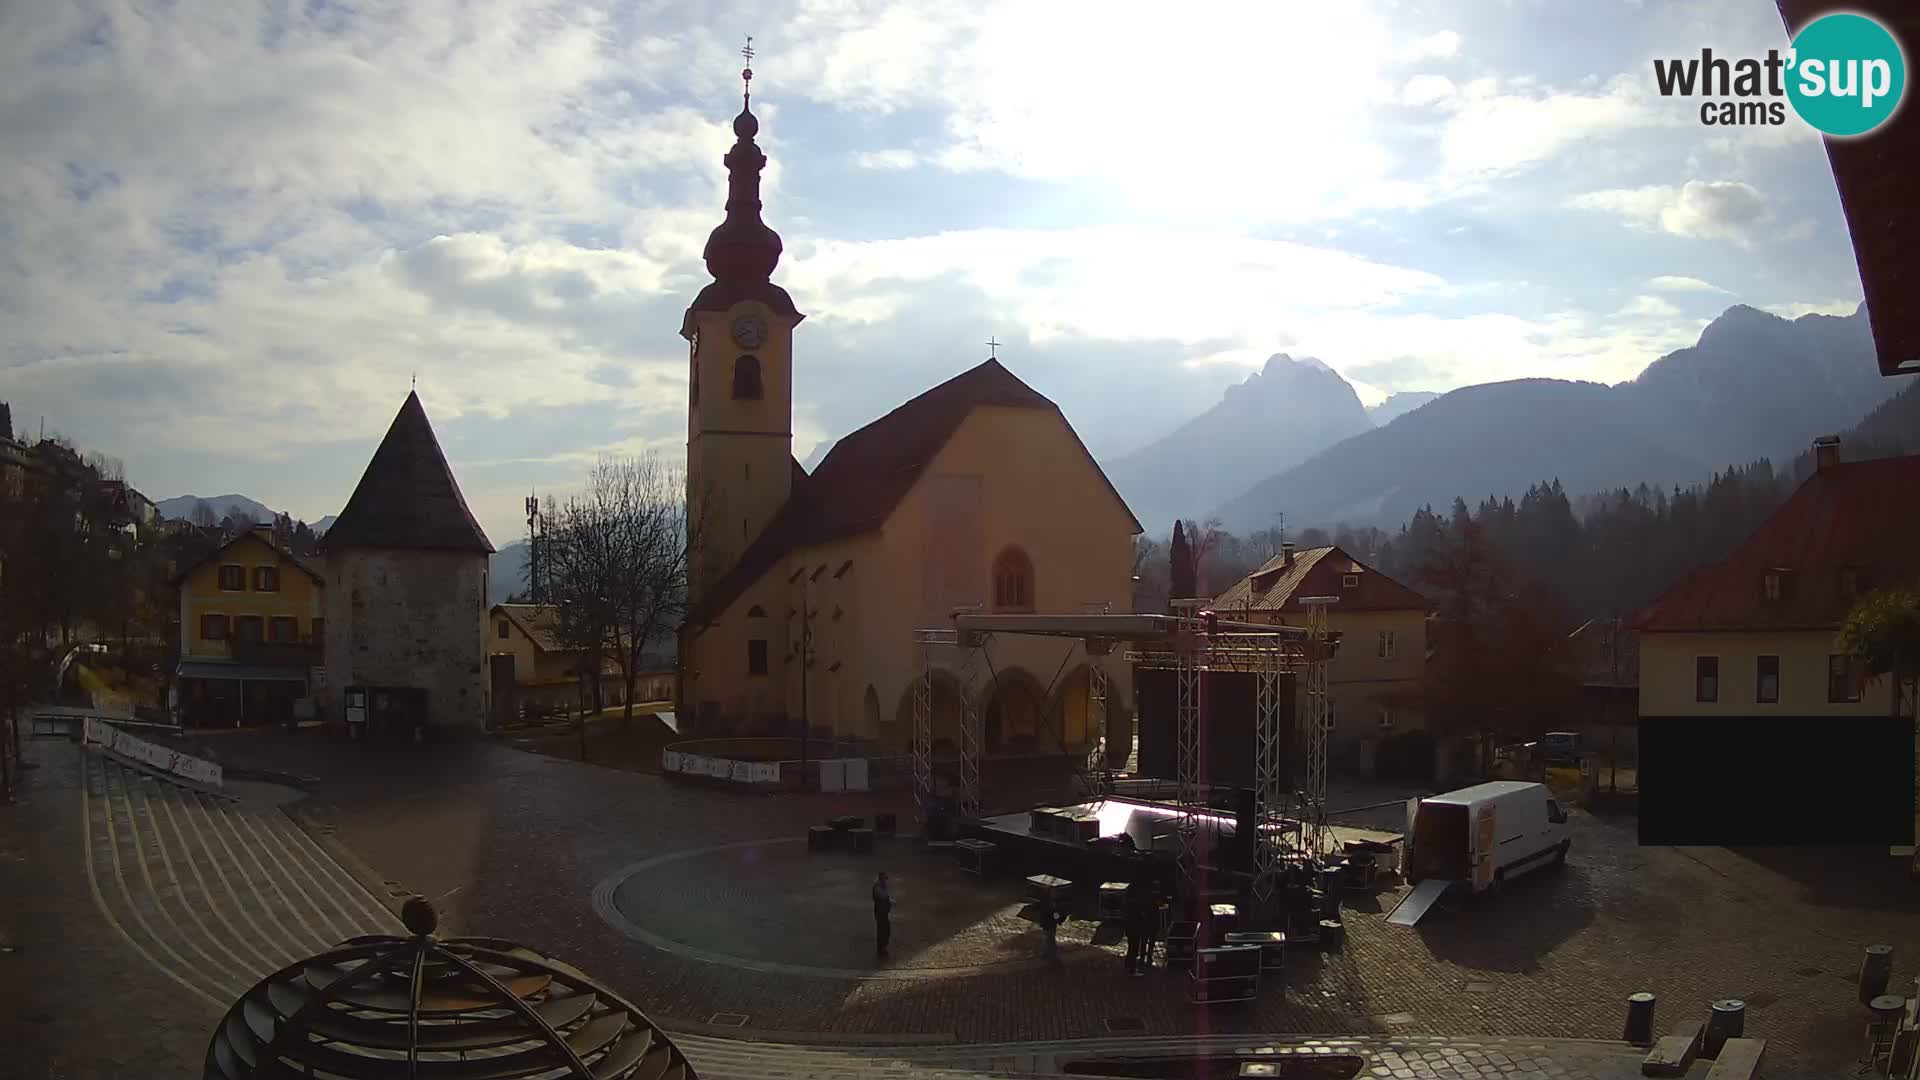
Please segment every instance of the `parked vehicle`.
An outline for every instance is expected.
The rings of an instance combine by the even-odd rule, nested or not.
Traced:
[[[1546,732],[1538,741],[1538,749],[1542,760],[1551,765],[1579,765],[1583,752],[1581,732]]]
[[[1494,781],[1409,802],[1402,875],[1415,887],[1389,917],[1390,924],[1413,926],[1443,893],[1461,888],[1480,893],[1512,877],[1543,866],[1564,864],[1571,844],[1567,814],[1544,784],[1518,781]]]

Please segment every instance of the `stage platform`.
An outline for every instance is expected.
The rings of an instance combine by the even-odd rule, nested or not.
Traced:
[[[1008,870],[1054,872],[1082,881],[1120,881],[1160,875],[1180,850],[1177,830],[1182,816],[1177,805],[1140,798],[1118,796],[1100,800],[1046,807],[983,818],[962,827],[965,835],[995,844],[999,860]],[[1197,845],[1204,866],[1210,853],[1224,852],[1238,829],[1234,816],[1215,810],[1205,810],[1196,816],[1200,832]],[[1350,841],[1390,847],[1401,842],[1401,834],[1340,826],[1326,827],[1324,851],[1339,854]],[[1088,846],[1093,839],[1127,837],[1132,849]],[[1298,825],[1290,820],[1274,828],[1291,833]]]

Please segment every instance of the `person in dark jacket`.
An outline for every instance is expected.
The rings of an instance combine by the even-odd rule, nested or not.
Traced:
[[[1150,955],[1143,947],[1149,939],[1148,921],[1150,909],[1146,886],[1140,882],[1134,882],[1127,887],[1124,900],[1124,925],[1127,948],[1125,971],[1131,975],[1143,973],[1150,962]]]
[[[893,904],[887,874],[880,871],[871,890],[876,933],[877,955],[884,957],[888,954],[891,929],[890,924],[890,914]]]

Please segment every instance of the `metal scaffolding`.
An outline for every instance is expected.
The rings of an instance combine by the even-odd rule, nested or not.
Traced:
[[[1174,600],[1179,620],[1174,642],[1173,655],[1176,686],[1176,771],[1175,800],[1179,815],[1177,828],[1178,856],[1183,876],[1192,877],[1197,857],[1197,834],[1202,801],[1199,792],[1199,743],[1202,724],[1204,683],[1202,674],[1208,667],[1210,641],[1201,615],[1205,600]]]
[[[1309,624],[1303,628],[1224,620],[1202,600],[1176,600],[1174,616],[1088,612],[1078,616],[984,615],[957,610],[952,628],[915,631],[923,669],[914,686],[914,794],[924,822],[931,790],[935,667],[950,666],[960,681],[960,813],[974,817],[980,808],[980,721],[975,684],[976,661],[995,634],[1036,635],[1078,639],[1086,649],[1088,665],[1088,722],[1098,732],[1084,778],[1096,799],[1112,792],[1106,724],[1110,678],[1101,661],[1119,641],[1129,643],[1123,658],[1137,667],[1173,670],[1176,683],[1176,829],[1182,874],[1192,881],[1196,868],[1201,815],[1209,809],[1201,781],[1200,743],[1208,725],[1207,672],[1246,672],[1256,678],[1255,777],[1257,831],[1254,844],[1255,892],[1269,899],[1280,873],[1292,861],[1319,859],[1326,836],[1327,666],[1334,650],[1325,615],[1333,597],[1304,598]],[[1285,725],[1283,674],[1302,677],[1298,690],[1305,707],[1296,724]],[[1288,790],[1287,760],[1290,747],[1301,751],[1298,790]],[[955,664],[941,665],[943,655],[956,651]]]
[[[923,827],[928,819],[928,804],[932,788],[932,710],[935,636],[940,632],[920,632],[914,636],[921,658],[921,674],[914,680],[914,713],[911,751],[915,801],[918,820]]]

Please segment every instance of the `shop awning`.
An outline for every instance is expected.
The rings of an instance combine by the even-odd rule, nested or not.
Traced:
[[[240,681],[291,682],[305,683],[309,677],[308,669],[248,665],[206,660],[182,660],[175,671],[178,679],[194,679]]]

